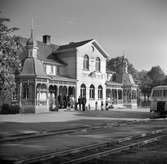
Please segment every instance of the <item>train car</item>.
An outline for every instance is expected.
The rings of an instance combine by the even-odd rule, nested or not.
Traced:
[[[152,113],[152,116],[166,116],[167,112],[167,85],[163,85],[165,86],[157,86],[152,89],[151,96],[150,112]]]

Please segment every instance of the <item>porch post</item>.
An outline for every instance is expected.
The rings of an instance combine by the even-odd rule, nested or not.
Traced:
[[[118,88],[117,87],[116,92],[117,96],[116,94],[117,97],[116,102],[118,105]]]
[[[20,84],[19,88],[20,86],[19,93],[19,105],[21,108],[22,103],[21,105],[22,93],[22,83],[20,79]]]
[[[36,108],[37,102],[37,90],[36,79],[34,82],[34,104]]]

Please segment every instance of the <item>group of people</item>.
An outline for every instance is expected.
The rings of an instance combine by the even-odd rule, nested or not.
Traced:
[[[76,104],[76,105],[75,109],[78,110],[78,107],[77,107],[79,104],[79,111],[85,111],[86,110],[85,106],[86,108],[86,101],[87,101],[85,96],[81,97],[82,96],[79,96],[78,101]]]
[[[74,96],[65,96],[59,95],[58,98],[58,108],[61,109],[66,109],[64,108],[70,109],[74,108],[75,110],[84,111],[86,110],[86,98],[85,96],[81,97],[80,95],[77,102],[74,98]],[[78,107],[79,105],[79,109]]]
[[[58,95],[58,97],[57,98],[51,97],[50,100],[50,110],[54,110],[58,111],[58,109],[66,109],[68,110],[73,109],[81,111],[86,111],[86,103],[87,101],[86,96],[79,96],[77,101],[76,99],[75,99],[73,95],[68,96],[64,95]],[[102,103],[104,102],[102,101],[101,101],[101,110],[105,110],[105,106],[106,106],[106,110],[109,110],[107,109],[112,108],[110,103],[109,105],[107,101],[106,100],[106,105]],[[95,105],[95,110],[98,110],[98,103],[96,100]],[[90,105],[88,105],[88,110],[90,110]]]
[[[58,106],[60,109],[65,108],[73,108],[74,106],[74,98],[71,94],[71,96],[65,96],[67,95],[61,96],[63,95],[58,95]]]

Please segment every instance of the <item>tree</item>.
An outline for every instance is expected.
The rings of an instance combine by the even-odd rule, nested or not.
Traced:
[[[144,96],[145,101],[147,96],[149,101],[149,97],[151,93],[151,91],[154,86],[167,84],[167,78],[165,78],[165,74],[164,73],[160,67],[161,66],[154,66],[149,70],[151,71],[144,71],[138,72],[138,77],[139,85],[140,89]]]
[[[164,79],[165,79],[165,74],[162,70],[160,66],[156,66],[152,67],[150,71],[149,70],[147,74],[152,81],[153,82],[153,86],[161,85],[162,84]]]
[[[115,72],[119,74],[120,73],[123,71],[123,64],[124,56],[120,56],[120,57],[113,58],[108,61],[107,64],[107,69],[108,69]],[[138,72],[134,67],[128,60],[129,59],[125,58],[127,60],[128,66],[128,73],[132,74],[133,77],[136,81],[137,79],[137,74]]]
[[[19,45],[17,41],[17,37],[14,36],[14,32],[19,29],[14,27],[11,28],[7,27],[6,22],[9,22],[10,20],[6,18],[0,18],[0,105],[4,103],[10,103],[11,97],[12,94],[16,87],[15,78],[15,74],[19,72],[20,70],[20,63],[19,56],[17,52]]]
[[[152,84],[152,78],[151,80],[147,73],[149,72],[143,70],[143,71],[138,72],[138,84],[142,94],[144,95],[144,101],[146,101],[146,96],[148,99],[149,101],[150,92],[151,94]]]

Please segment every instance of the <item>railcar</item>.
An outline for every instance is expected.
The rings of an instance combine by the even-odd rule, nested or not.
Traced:
[[[163,115],[163,117],[167,115],[167,85],[163,85],[165,86],[157,86],[152,89],[150,100],[151,100],[150,108],[150,112],[152,115],[150,116],[158,116],[162,117]]]

